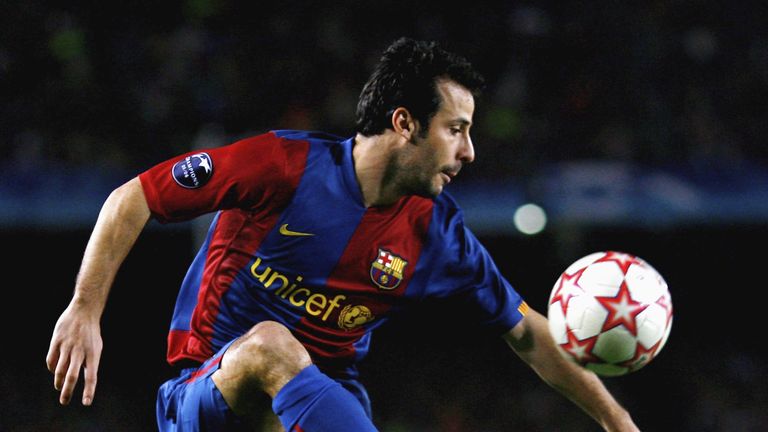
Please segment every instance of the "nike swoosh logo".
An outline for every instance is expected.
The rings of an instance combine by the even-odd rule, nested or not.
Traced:
[[[314,236],[314,234],[310,233],[306,233],[302,232],[292,231],[288,229],[288,224],[282,224],[279,229],[279,233],[286,236]]]

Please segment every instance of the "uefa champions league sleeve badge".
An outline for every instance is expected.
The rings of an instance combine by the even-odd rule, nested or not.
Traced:
[[[190,189],[194,189],[202,187],[209,181],[212,176],[213,170],[213,163],[211,157],[205,152],[190,155],[179,161],[174,164],[172,170],[172,175],[176,183],[185,188]]]

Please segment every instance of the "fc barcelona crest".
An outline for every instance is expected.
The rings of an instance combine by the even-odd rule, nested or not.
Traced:
[[[404,273],[404,269],[408,262],[402,258],[387,251],[379,248],[377,258],[371,263],[370,274],[372,280],[380,289],[389,290],[395,289],[402,281]]]

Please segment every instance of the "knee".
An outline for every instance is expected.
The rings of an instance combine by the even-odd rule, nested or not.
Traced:
[[[303,346],[284,325],[273,321],[266,321],[257,324],[248,331],[239,341],[239,349],[245,352],[256,363],[263,363],[263,367],[268,369],[276,363],[285,364],[295,364],[303,368],[309,365],[311,361],[308,353]]]
[[[261,388],[269,393],[275,392],[302,370],[311,364],[311,359],[307,351],[284,325],[272,321],[266,321],[257,324],[235,342],[227,353],[227,362],[255,380]]]

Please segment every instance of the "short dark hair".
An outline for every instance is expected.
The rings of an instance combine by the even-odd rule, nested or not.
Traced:
[[[403,37],[393,42],[384,52],[376,68],[363,88],[358,101],[356,128],[359,133],[366,136],[381,134],[387,128],[391,128],[391,115],[395,108],[405,106],[423,127],[422,131],[426,131],[432,118],[438,110],[441,101],[436,82],[440,79],[449,79],[465,87],[477,97],[484,86],[484,78],[470,63],[466,58],[443,49],[435,41],[421,41]]]

